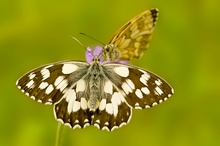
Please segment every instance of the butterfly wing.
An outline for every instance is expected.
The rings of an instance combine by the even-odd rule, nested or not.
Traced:
[[[82,76],[86,74],[89,64],[85,63],[86,62],[68,61],[62,61],[64,62],[59,62],[42,66],[35,69],[29,72],[17,80],[16,84],[21,91],[31,98],[38,102],[46,104],[53,104],[57,102],[63,97],[65,89],[69,88],[73,84],[77,82]],[[75,78],[70,82],[69,78],[73,76],[77,77]]]
[[[103,93],[107,94],[106,98],[102,98],[100,102],[98,110],[94,113],[94,117],[91,123],[100,129],[105,129],[109,131],[113,131],[115,129],[127,124],[130,120],[132,115],[132,108],[139,109],[149,108],[158,104],[168,99],[174,92],[172,87],[164,80],[158,76],[148,71],[132,66],[125,65],[121,64],[106,64],[102,66],[103,68],[103,73],[106,79],[103,85]],[[102,95],[101,93],[101,97],[105,97]]]
[[[89,91],[85,87],[86,85],[83,79],[87,72],[90,65],[88,63],[77,61],[62,61],[64,62],[59,62],[42,66],[31,71],[26,74],[19,79],[16,84],[21,91],[31,98],[38,102],[45,104],[54,104],[54,114],[56,119],[67,125],[74,128],[77,127],[84,127],[91,124],[91,119],[92,115],[89,110],[87,105],[88,93]]]
[[[84,62],[72,61],[65,61],[46,65],[39,67],[29,72],[20,78],[16,83],[19,89],[28,96],[38,102],[45,104],[54,104],[54,115],[56,119],[64,124],[69,126],[72,128],[84,128],[90,125],[94,125],[100,129],[105,129],[111,131],[116,128],[124,124],[128,123],[132,112],[130,107],[126,103],[121,94],[114,95],[112,100],[112,95],[108,93],[107,89],[103,89],[103,86],[99,88],[100,97],[101,97],[97,111],[91,111],[88,106],[88,100],[91,93],[89,90],[89,80],[87,75],[88,69],[90,65]],[[101,85],[106,85],[106,83],[110,83],[106,78],[102,78],[102,79],[98,81]],[[116,103],[116,98],[119,97],[117,100],[120,105],[113,107],[113,103]],[[116,92],[116,88],[114,88],[114,92]],[[117,111],[115,110],[117,107]]]
[[[124,25],[123,27],[118,30],[111,40],[108,45],[104,47],[104,55],[106,56],[107,60],[113,60],[117,59],[122,60],[129,60],[133,58],[138,58],[143,55],[144,51],[148,48],[156,22],[158,15],[158,9],[150,9],[152,10],[148,10],[137,16]]]
[[[133,108],[140,109],[149,108],[162,102],[168,99],[174,92],[173,88],[163,79],[160,77],[146,70],[132,66],[125,65],[121,64],[107,64],[103,67],[105,67],[104,71],[106,71],[106,75],[109,80],[111,81],[114,86],[121,94],[124,98],[126,102],[129,106]]]

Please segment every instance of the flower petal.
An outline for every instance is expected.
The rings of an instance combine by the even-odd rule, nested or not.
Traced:
[[[89,47],[88,46],[85,54],[86,58],[86,60],[88,63],[92,63],[92,62],[94,58],[94,56],[91,48]]]

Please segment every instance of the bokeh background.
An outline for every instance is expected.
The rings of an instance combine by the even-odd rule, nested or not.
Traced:
[[[0,117],[0,145],[3,146],[44,146],[55,145],[57,127],[58,123],[54,118],[52,106],[45,106],[30,99],[20,92],[15,85],[16,80],[22,75],[28,71],[41,65],[62,60],[85,60],[84,53],[86,50],[69,36],[73,36],[77,38],[86,46],[90,46],[101,45],[96,42],[78,33],[83,32],[105,43],[109,41],[115,32],[125,23],[135,16],[144,11],[151,8],[158,8],[160,13],[150,46],[148,50],[141,59],[135,60],[131,63],[133,64],[152,71],[166,79],[175,89],[175,94],[167,101],[151,109],[143,110],[134,110],[132,119],[129,124],[112,132],[102,131],[93,126],[88,127],[84,129],[77,129],[73,130],[65,126],[61,128],[59,145],[77,145],[104,146],[113,145],[117,146],[126,145],[177,146],[216,145],[220,145],[220,71],[219,67],[220,55],[220,20],[219,1],[215,0],[170,0],[164,1],[142,0],[109,0],[103,1],[95,0],[91,1],[81,0],[68,0],[62,1],[46,0],[16,0],[12,1],[2,0],[0,2]]]

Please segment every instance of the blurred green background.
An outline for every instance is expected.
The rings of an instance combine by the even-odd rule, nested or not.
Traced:
[[[87,145],[104,146],[113,145],[117,146],[126,145],[176,146],[197,145],[219,145],[220,141],[220,83],[219,55],[220,37],[220,19],[219,2],[212,0],[180,0],[174,1],[170,0],[164,1],[142,0],[110,0],[106,1],[64,0],[65,1],[43,0],[15,0],[11,1],[5,0],[1,0],[0,3],[0,82],[0,114],[1,118],[0,123],[0,146],[21,146],[47,146],[55,144],[56,135],[56,131],[58,123],[54,118],[52,106],[45,106],[30,99],[20,92],[15,85],[16,80],[22,75],[28,71],[41,65],[62,60],[85,60],[84,54],[85,50],[75,41],[69,36],[74,36],[80,40],[85,46],[94,46],[100,44],[86,37],[79,35],[79,32],[83,32],[105,43],[109,41],[113,35],[119,28],[133,17],[146,10],[152,8],[158,8],[160,14],[149,49],[142,58],[132,62],[133,64],[152,71],[166,79],[175,88],[175,94],[166,102],[151,109],[143,110],[133,110],[133,116],[129,124],[112,132],[102,131],[92,126],[83,129],[78,129],[72,130],[65,126],[60,135],[60,145]]]

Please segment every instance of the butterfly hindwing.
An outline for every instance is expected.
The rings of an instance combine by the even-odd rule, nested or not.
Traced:
[[[129,60],[133,58],[138,58],[142,56],[145,50],[149,47],[149,43],[151,39],[154,28],[158,15],[158,9],[152,9],[144,12],[140,14],[131,20],[118,30],[109,43],[109,45],[104,46],[104,54],[108,60],[114,61],[115,59],[124,60]]]
[[[89,100],[92,96],[92,91],[89,91],[89,80],[86,76],[78,81],[70,88],[66,88],[63,92],[65,93],[62,98],[59,102],[55,104],[54,109],[55,118],[65,124],[70,126],[72,128],[77,128],[75,127],[83,128],[89,125],[94,125],[100,129],[104,129],[110,131],[111,131],[129,122],[132,114],[131,108],[126,102],[121,92],[118,91],[111,81],[106,78],[106,74],[103,74],[101,78],[102,79],[96,82],[100,82],[99,86],[98,91],[100,97],[98,103],[98,108],[93,112],[89,106]],[[111,71],[111,68],[103,68],[104,72]],[[108,72],[111,74],[113,73]]]
[[[109,82],[104,85],[105,89],[104,88],[105,92],[111,93],[111,94],[110,98],[104,99],[101,100],[100,103],[98,110],[94,113],[94,117],[93,124],[100,129],[105,129],[109,131],[113,131],[113,130],[125,125],[129,122],[132,115],[132,110],[130,106],[128,105],[127,104],[121,92],[120,92],[115,88],[113,84]]]

